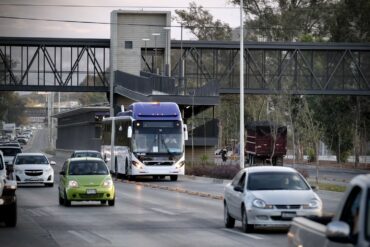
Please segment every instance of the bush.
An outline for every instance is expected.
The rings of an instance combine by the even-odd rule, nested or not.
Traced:
[[[237,165],[222,165],[218,166],[210,165],[196,165],[198,166],[191,167],[187,167],[186,170],[186,175],[201,176],[216,178],[221,179],[232,179],[240,169],[241,168]]]

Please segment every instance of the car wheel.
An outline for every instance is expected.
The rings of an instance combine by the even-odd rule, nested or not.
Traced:
[[[59,197],[58,195],[59,199],[59,205],[63,205],[64,203],[64,201],[60,194],[59,190],[58,193]]]
[[[171,175],[170,178],[171,181],[177,181],[178,177],[177,175]]]
[[[101,205],[105,205],[107,201],[106,200],[102,200],[100,201]]]
[[[15,227],[17,223],[17,203],[15,202],[7,206],[7,209],[5,221],[5,225],[8,227]]]
[[[225,201],[224,206],[224,223],[226,228],[233,228],[235,225],[235,219],[231,217],[228,211],[227,205]]]
[[[68,200],[66,192],[64,192],[64,196],[63,203],[64,201],[64,206],[67,207],[71,206],[71,202],[72,201]]]
[[[108,205],[110,206],[114,206],[115,204],[115,198],[112,200],[108,200]]]
[[[250,224],[248,224],[248,219],[245,208],[243,205],[242,210],[242,228],[245,233],[248,233],[253,231],[254,229],[254,225]]]

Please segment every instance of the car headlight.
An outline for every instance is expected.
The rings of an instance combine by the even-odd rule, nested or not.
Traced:
[[[109,188],[113,186],[113,182],[112,179],[106,179],[103,183],[103,187]]]
[[[266,209],[272,209],[272,205],[270,205],[266,204],[263,200],[259,199],[254,199],[252,203],[253,206],[257,208]]]
[[[79,186],[78,182],[74,180],[70,180],[68,184],[69,187],[72,188],[78,188]]]
[[[307,204],[303,206],[303,208],[308,209],[315,209],[320,207],[321,205],[320,201],[316,199],[311,200],[308,204]]]
[[[15,169],[15,173],[18,174],[23,174],[24,172],[24,171],[19,169]]]
[[[50,167],[48,168],[47,169],[46,167],[45,172],[48,173],[52,172],[53,169]]]

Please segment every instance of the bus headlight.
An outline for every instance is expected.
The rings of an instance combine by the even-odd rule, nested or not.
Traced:
[[[182,161],[180,162],[176,165],[177,170],[178,169],[182,168],[185,164],[185,161]]]
[[[132,161],[132,165],[139,169],[143,169],[144,168],[143,165],[136,161]]]

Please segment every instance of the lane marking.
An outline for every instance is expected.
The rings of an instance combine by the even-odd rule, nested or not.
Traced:
[[[150,208],[151,210],[156,212],[163,213],[164,214],[173,216],[176,215],[175,213],[165,210],[158,208]]]
[[[78,231],[69,230],[71,231],[67,231],[71,234],[91,244],[95,243],[96,242],[92,240],[94,239],[91,239],[87,236],[83,236],[86,235],[87,232],[83,231],[77,232]]]
[[[227,232],[235,234],[240,236],[247,237],[257,240],[263,240],[264,238],[257,236],[254,234],[244,233],[240,232],[230,229],[222,228],[222,230]]]

